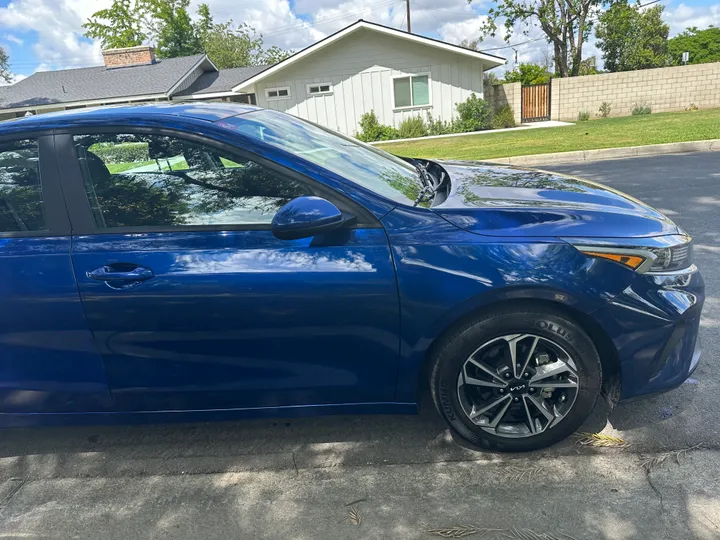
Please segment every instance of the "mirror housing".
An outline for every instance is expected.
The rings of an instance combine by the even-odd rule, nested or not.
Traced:
[[[311,237],[334,230],[348,221],[334,204],[324,198],[313,196],[304,196],[293,199],[285,205],[277,212],[272,221],[272,232],[275,237],[282,240],[291,240]]]

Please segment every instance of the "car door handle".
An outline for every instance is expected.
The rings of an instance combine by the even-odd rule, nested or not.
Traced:
[[[129,270],[122,270],[115,268],[111,265],[107,265],[87,272],[88,277],[95,280],[108,282],[117,281],[145,281],[155,276],[151,269],[145,267],[139,266]]]

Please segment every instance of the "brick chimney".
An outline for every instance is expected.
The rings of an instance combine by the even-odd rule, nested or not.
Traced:
[[[109,68],[113,68],[151,64],[155,63],[155,49],[150,46],[141,45],[132,47],[109,49],[102,51],[105,67]]]

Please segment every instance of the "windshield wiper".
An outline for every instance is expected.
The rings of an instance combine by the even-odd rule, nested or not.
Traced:
[[[423,184],[423,186],[414,202],[413,206],[416,206],[425,200],[427,196],[432,196],[433,198],[440,188],[442,184],[443,178],[438,180],[431,174],[427,171],[424,165],[416,161],[414,165]]]

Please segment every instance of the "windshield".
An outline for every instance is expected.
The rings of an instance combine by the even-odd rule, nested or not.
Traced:
[[[410,164],[388,153],[290,115],[270,110],[260,110],[221,120],[218,125],[228,128],[282,149],[323,167],[394,201],[411,205],[418,197],[423,186],[416,169]]]

